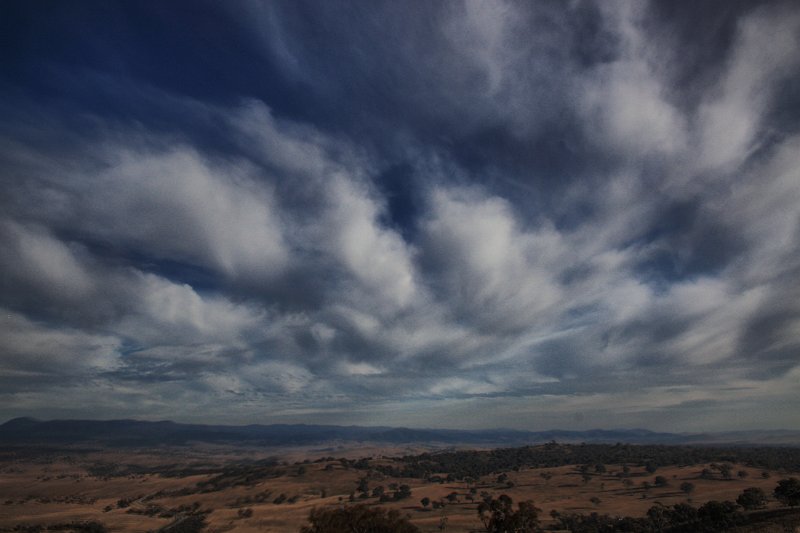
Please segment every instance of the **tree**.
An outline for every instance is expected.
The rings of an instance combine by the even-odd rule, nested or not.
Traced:
[[[736,503],[747,510],[751,510],[763,508],[766,504],[767,496],[761,488],[751,487],[744,490],[737,498]]]
[[[429,506],[430,502],[430,501],[429,497],[426,496],[421,499],[420,502],[423,506],[423,507],[427,508]]]
[[[668,484],[666,477],[662,476],[656,476],[654,480],[654,485],[658,487],[666,487]]]
[[[365,505],[356,505],[347,507],[331,509],[313,509],[309,515],[310,525],[302,527],[301,533],[419,533],[419,529],[402,516],[395,510],[388,511],[379,507],[372,508]]]
[[[649,520],[655,527],[657,531],[660,531],[668,525],[669,521],[668,517],[669,513],[668,509],[662,505],[658,504],[650,508],[647,512],[647,516]]]
[[[721,502],[712,500],[701,506],[698,510],[698,518],[703,521],[706,527],[706,530],[710,529],[714,531],[725,531],[742,519],[741,514],[737,512],[737,506],[735,503],[728,501]]]
[[[686,494],[687,496],[691,494],[694,490],[695,489],[695,485],[693,483],[689,482],[683,482],[680,486],[680,490]]]
[[[783,479],[779,481],[777,486],[774,490],[774,495],[781,503],[792,507],[800,505],[800,480],[793,478]]]
[[[532,533],[538,530],[539,521],[538,516],[539,511],[531,501],[520,502],[516,511],[513,507],[513,501],[509,496],[502,494],[497,498],[482,502],[478,507],[478,514],[487,532],[492,533]]]
[[[411,489],[409,485],[404,484],[400,486],[394,494],[394,499],[397,500],[408,498],[411,496]]]

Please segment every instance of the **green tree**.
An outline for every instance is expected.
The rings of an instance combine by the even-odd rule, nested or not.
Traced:
[[[538,510],[531,501],[519,502],[517,509],[513,509],[513,501],[509,496],[502,494],[496,499],[490,499],[479,504],[478,513],[486,531],[490,533],[532,533],[539,530]]]
[[[751,510],[763,508],[766,504],[767,498],[765,493],[761,488],[751,487],[744,490],[737,498],[736,503],[746,510]]]
[[[308,516],[310,524],[300,529],[301,533],[419,533],[419,529],[402,516],[395,510],[388,511],[379,507],[370,507],[363,505],[356,505],[347,507],[331,509],[313,509]]]
[[[397,490],[394,494],[394,499],[399,500],[409,498],[412,494],[410,486],[405,484],[399,486]]]
[[[774,491],[774,495],[781,503],[792,507],[800,505],[800,480],[794,477],[780,480]]]

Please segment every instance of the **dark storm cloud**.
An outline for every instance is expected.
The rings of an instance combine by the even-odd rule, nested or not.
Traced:
[[[759,409],[797,404],[799,311],[798,300],[800,165],[795,115],[800,13],[791,3],[708,3],[696,9],[670,3],[453,2],[434,3],[256,2],[147,5],[132,2],[71,4],[16,3],[3,6],[0,154],[3,192],[0,202],[1,373],[5,414],[86,415],[95,395],[109,399],[97,416],[196,417],[245,421],[277,420],[438,425],[445,416],[456,426],[620,425],[651,425],[654,412],[674,427],[693,428],[731,400],[749,417],[746,426],[791,424],[787,416],[758,417]],[[737,422],[719,415],[720,429]]]

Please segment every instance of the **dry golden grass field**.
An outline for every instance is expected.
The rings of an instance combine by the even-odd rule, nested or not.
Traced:
[[[373,457],[373,464],[391,464],[391,457],[421,449],[363,447],[322,452],[310,450],[234,450],[222,448],[168,448],[163,450],[115,451],[7,451],[0,453],[0,531],[23,530],[37,525],[43,528],[83,521],[97,521],[111,531],[156,531],[190,512],[206,511],[207,532],[298,531],[313,507],[349,505],[352,493],[356,501],[398,510],[423,531],[439,531],[444,518],[447,532],[481,530],[476,508],[483,495],[508,494],[514,501],[533,500],[545,527],[550,521],[550,512],[642,516],[656,503],[667,505],[688,501],[696,507],[710,500],[734,500],[747,487],[761,487],[769,496],[782,474],[734,464],[732,478],[701,479],[704,463],[688,467],[663,467],[650,474],[643,467],[630,465],[628,475],[621,477],[622,465],[606,465],[604,474],[591,470],[585,477],[576,466],[511,470],[501,483],[495,474],[466,482],[429,482],[419,479],[387,477],[374,470],[358,470],[340,461],[340,457]],[[411,487],[411,496],[402,500],[381,502],[371,492],[380,485],[388,494],[404,483]],[[361,499],[356,488],[365,476],[370,498]],[[687,495],[679,487],[685,481],[695,484],[694,491]],[[668,486],[653,487],[655,476],[664,476]],[[423,507],[421,500],[426,497],[438,507]]]

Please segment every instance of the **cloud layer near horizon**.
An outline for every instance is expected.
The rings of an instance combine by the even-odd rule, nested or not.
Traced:
[[[165,418],[222,422],[290,421],[458,427],[647,427],[664,430],[798,427],[800,366],[800,75],[800,11],[790,2],[708,3],[700,13],[668,3],[521,3],[471,1],[432,3],[253,2],[144,6],[126,2],[49,6],[22,3],[3,7],[11,47],[3,53],[0,152],[3,194],[0,200],[0,416]]]

